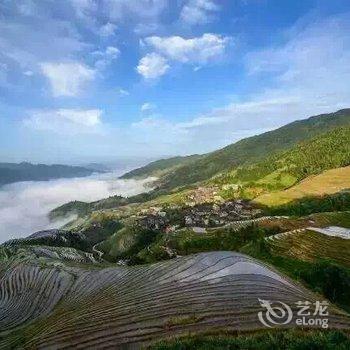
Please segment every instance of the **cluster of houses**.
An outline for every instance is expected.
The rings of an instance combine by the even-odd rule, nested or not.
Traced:
[[[262,212],[258,209],[252,207],[248,201],[240,200],[235,200],[222,203],[207,203],[184,207],[173,209],[175,208],[170,209],[158,207],[151,207],[144,212],[144,216],[140,218],[139,223],[142,227],[151,230],[156,230],[164,232],[172,232],[179,228],[190,227],[194,229],[194,231],[200,233],[205,232],[205,228],[212,227],[219,227],[235,221],[246,220],[256,217]]]

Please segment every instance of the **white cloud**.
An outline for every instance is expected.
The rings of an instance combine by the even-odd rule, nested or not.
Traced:
[[[149,117],[142,118],[142,119],[136,122],[132,123],[132,127],[146,129],[154,128],[158,128],[160,125],[164,125],[165,124],[168,126],[172,125],[171,124],[165,120],[153,116],[149,116]]]
[[[350,82],[350,23],[349,14],[331,17],[324,20],[304,22],[299,23],[284,34],[286,39],[285,43],[271,48],[249,53],[245,59],[247,71],[247,80],[252,79],[256,81],[268,77],[268,81],[261,87],[259,92],[244,96],[233,96],[235,102],[200,115],[185,122],[169,123],[169,127],[164,127],[159,138],[168,142],[178,139],[178,135],[187,135],[186,139],[180,138],[183,143],[172,148],[179,149],[181,153],[209,151],[233,142],[241,138],[267,131],[295,120],[322,113],[332,112],[344,108],[349,108]],[[157,120],[148,118],[140,121],[138,127],[143,128],[144,132],[156,137],[157,124]],[[165,142],[163,151],[167,150]],[[154,131],[149,131],[152,126]]]
[[[207,127],[211,128],[214,126],[229,128],[228,130],[232,130],[236,127],[238,131],[248,129],[254,130],[258,122],[260,128],[261,127],[267,128],[270,127],[277,126],[279,122],[285,123],[286,121],[285,117],[280,119],[281,113],[281,106],[290,112],[291,116],[295,111],[295,107],[300,102],[299,99],[294,96],[275,96],[271,93],[259,94],[255,96],[251,96],[250,100],[246,102],[239,102],[233,103],[221,108],[218,108],[207,114],[195,118],[188,122],[183,122],[178,124],[178,127],[186,129],[199,129]],[[275,121],[278,123],[274,125]]]
[[[161,25],[161,16],[170,6],[171,0],[87,0],[69,0],[73,7],[76,17],[84,20],[89,29],[93,29],[103,36],[113,35],[116,28],[114,28],[110,25],[98,26],[98,20],[102,18],[108,21],[107,24],[110,23],[119,27],[125,25],[135,28],[134,32],[140,35],[150,34],[152,32]]]
[[[219,11],[220,7],[212,0],[189,0],[184,6],[181,11],[180,16],[181,20],[186,23],[191,25],[200,24],[211,22],[214,18],[214,13]]]
[[[129,20],[133,21],[150,22],[156,22],[161,14],[169,5],[168,0],[151,0],[153,1],[145,0],[107,0],[103,0],[100,5],[103,7],[104,12],[113,20],[120,21],[125,21]]]
[[[170,154],[174,154],[174,152],[182,152],[176,148],[188,142],[188,130],[181,128],[175,123],[164,118],[160,115],[148,115],[140,119],[139,121],[132,123],[132,133],[129,138],[135,142],[142,143],[145,145],[152,145],[153,150],[158,154],[164,150]]]
[[[119,95],[120,96],[126,96],[130,95],[129,91],[126,90],[121,88],[119,88],[118,87],[117,92]]]
[[[119,57],[120,53],[120,50],[116,47],[112,46],[108,46],[104,52],[102,51],[96,51],[92,53],[100,58],[95,62],[95,67],[99,70],[103,70],[115,60]]]
[[[100,132],[102,124],[101,115],[102,117],[102,111],[98,109],[57,109],[55,110],[39,110],[30,112],[28,117],[24,121],[25,126],[29,127],[36,130],[47,131],[52,131],[59,134],[68,134],[89,133]]]
[[[99,34],[103,37],[107,37],[112,36],[114,35],[117,28],[118,27],[114,24],[109,22],[104,25],[100,27],[99,32]]]
[[[58,18],[53,13],[55,8],[32,2],[25,2],[6,2],[6,5],[0,4],[0,6],[5,6],[6,10],[0,22],[0,44],[1,60],[11,64],[12,73],[15,71],[31,70],[36,71],[38,62],[46,62],[59,61],[65,58],[70,57],[85,50],[88,46],[83,40],[77,29],[75,21],[66,14],[62,17]],[[62,6],[62,12],[64,12],[64,6]]]
[[[95,71],[84,64],[77,62],[47,62],[41,64],[42,73],[46,76],[50,83],[53,96],[57,97],[60,96],[76,96],[80,94],[84,88],[87,83],[94,79],[95,75]]]
[[[169,61],[191,64],[202,65],[217,61],[218,60],[223,57],[226,48],[231,38],[209,33],[205,33],[201,37],[197,37],[188,39],[178,36],[164,37],[154,36],[148,37],[141,41],[141,46],[148,47],[155,51],[148,54],[140,60],[137,71],[147,79],[152,79],[157,78],[165,74],[170,68]]]
[[[170,0],[80,0],[48,1],[43,4],[41,0],[22,0],[18,1],[0,1],[0,13],[2,14],[0,22],[0,64],[7,64],[10,68],[5,72],[0,70],[0,85],[20,89],[26,90],[25,84],[29,84],[29,79],[22,73],[31,70],[34,74],[32,87],[39,87],[36,92],[41,93],[39,75],[42,71],[41,63],[51,62],[82,61],[86,58],[85,64],[91,66],[89,53],[100,46],[98,35],[103,42],[111,46],[115,46],[115,38],[116,29],[120,28],[128,32],[136,32],[149,35],[157,28],[161,27],[162,14],[169,9]],[[102,70],[117,57],[111,55],[97,62],[97,70]],[[65,90],[63,94],[73,95],[76,93]]]
[[[77,16],[84,19],[90,19],[90,15],[91,16],[96,12],[98,8],[98,3],[93,0],[70,0],[71,3],[75,11]]]
[[[235,102],[197,117],[187,122],[178,123],[177,127],[192,130],[216,130],[224,134],[228,131],[250,129],[254,131],[257,125],[263,128],[272,128],[314,114],[330,112],[343,108],[349,107],[350,86],[348,82],[350,78],[350,38],[348,34],[350,27],[348,15],[332,17],[326,20],[313,22],[303,26],[297,25],[286,33],[288,39],[285,44],[276,47],[249,53],[246,57],[246,65],[249,76],[258,79],[262,75],[267,73],[272,80],[270,87],[266,87],[258,93],[248,96],[242,101]]]
[[[24,75],[29,77],[34,75],[33,71],[28,70],[23,72]]]
[[[166,73],[170,67],[168,64],[166,59],[162,56],[156,53],[149,53],[140,60],[138,65],[136,69],[137,69],[138,73],[144,77],[146,79],[154,79],[158,78]]]
[[[217,34],[205,33],[201,37],[197,37],[188,39],[178,36],[164,37],[152,36],[144,39],[144,43],[153,49],[158,53],[171,60],[172,60],[184,63],[189,63],[204,64],[218,59],[222,57],[229,42],[229,38]]]
[[[19,1],[7,2],[0,5],[0,13],[4,12],[0,24],[0,62],[8,64],[10,68],[6,73],[6,81],[15,88],[19,89],[23,88],[24,84],[28,84],[28,78],[22,72],[30,71],[34,72],[33,83],[38,86],[40,75],[43,71],[42,63],[53,63],[82,61],[85,56],[89,60],[88,53],[98,44],[95,33],[102,36],[105,42],[109,44],[116,29],[116,25],[110,20],[108,16],[104,16],[104,10],[107,6],[107,1],[83,0],[72,0],[43,3],[38,0]],[[71,92],[66,87],[61,94],[61,88],[57,89],[57,95],[76,95],[76,85],[73,83]],[[77,73],[90,80],[92,73],[91,69],[85,65],[90,71],[78,69]],[[108,64],[111,59],[116,59],[112,52],[107,52],[109,61],[99,62],[99,65]],[[49,71],[49,75],[62,75]],[[64,84],[64,76],[60,85]]]
[[[3,63],[0,63],[0,70],[5,71],[8,69],[7,64]]]
[[[112,46],[108,46],[106,50],[106,55],[112,58],[113,58],[113,59],[118,57],[120,53],[120,50],[117,48]]]
[[[135,26],[134,32],[136,35],[143,36],[150,35],[154,33],[159,29],[160,25],[157,23],[140,23]]]
[[[144,103],[141,107],[141,112],[145,113],[146,112],[150,112],[156,109],[156,106],[153,104],[149,102]]]

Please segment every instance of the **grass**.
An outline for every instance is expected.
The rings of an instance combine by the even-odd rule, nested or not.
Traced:
[[[271,350],[346,350],[350,348],[350,340],[348,335],[339,331],[312,331],[290,330],[288,331],[268,331],[261,333],[245,335],[231,336],[197,336],[164,341],[149,348],[153,350],[189,350],[191,349],[204,350]]]
[[[173,327],[171,326],[176,326],[192,324],[196,323],[202,319],[201,317],[197,317],[197,316],[193,314],[193,315],[178,316],[172,317],[166,322],[165,327],[168,328]]]
[[[320,196],[328,194],[333,194],[341,191],[342,190],[350,188],[350,166],[339,168],[326,171],[319,175],[309,177],[289,189],[265,194],[256,198],[254,202],[268,206],[275,206],[282,205],[301,198],[311,196]]]
[[[273,240],[270,244],[274,253],[307,261],[315,261],[318,259],[330,259],[335,262],[344,266],[350,268],[350,240],[343,239],[338,237],[333,237],[308,230],[302,232],[298,232]]]
[[[207,232],[199,234],[190,229],[183,229],[167,235],[160,235],[155,242],[138,253],[139,261],[146,263],[150,263],[171,258],[166,252],[165,248],[178,255],[188,255],[202,252],[217,251],[237,251],[242,247],[248,243],[257,241],[259,238],[268,236],[279,232],[278,228],[263,228],[256,225],[251,225],[237,231],[232,228],[218,228],[207,230]]]
[[[263,184],[268,185],[273,188],[274,187],[286,188],[291,186],[294,185],[297,180],[298,179],[294,176],[290,174],[286,173],[282,171],[276,171],[269,174],[257,182],[257,184]]]
[[[299,217],[317,213],[336,212],[344,212],[350,210],[350,191],[346,190],[333,194],[329,194],[321,196],[313,196],[305,197],[291,201],[291,202],[275,206],[267,207],[266,205],[263,209],[267,215],[280,215],[295,216]]]
[[[145,261],[139,257],[139,253],[145,249],[161,236],[159,231],[154,231],[131,225],[122,228],[106,240],[100,243],[96,248],[104,253],[103,258],[111,262],[115,262],[121,259],[127,259],[132,264],[144,263]]]
[[[310,215],[309,218],[317,223],[321,226],[341,226],[346,228],[350,228],[350,211],[344,211],[342,212],[335,212],[317,213]]]

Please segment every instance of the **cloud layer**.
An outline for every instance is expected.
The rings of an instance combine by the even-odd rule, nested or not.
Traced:
[[[30,182],[18,183],[5,186],[0,189],[0,243],[12,238],[17,238],[26,236],[36,231],[45,229],[58,227],[65,222],[50,223],[47,216],[50,210],[65,203],[73,200],[88,201],[88,202],[108,197],[116,194],[126,196],[136,195],[146,190],[147,180],[140,181],[132,180],[120,180],[116,179],[116,175],[111,174],[98,177],[93,177],[70,179],[53,180],[45,182]]]

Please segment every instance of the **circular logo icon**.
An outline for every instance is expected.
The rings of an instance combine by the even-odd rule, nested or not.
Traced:
[[[258,299],[262,307],[265,308],[265,311],[261,311],[258,313],[258,317],[261,323],[265,326],[271,328],[277,325],[284,325],[290,323],[293,317],[293,313],[290,307],[286,304],[280,301],[273,302],[266,300]]]

